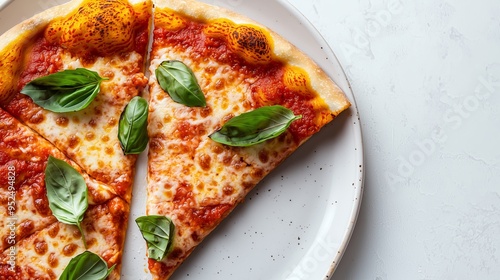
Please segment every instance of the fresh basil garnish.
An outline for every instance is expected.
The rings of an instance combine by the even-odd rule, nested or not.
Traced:
[[[45,181],[49,206],[53,214],[59,222],[72,225],[76,225],[81,233],[85,248],[86,246],[85,237],[81,225],[85,212],[88,207],[88,190],[83,176],[70,165],[62,160],[49,156],[45,172]]]
[[[139,217],[135,220],[143,236],[147,243],[148,249],[148,257],[155,260],[160,261],[169,253],[172,247],[175,228],[175,226],[172,221],[172,220],[164,216],[152,215]]]
[[[231,146],[238,146],[242,147],[254,145],[276,137],[283,133],[290,125],[295,120],[302,118],[302,116],[296,116],[291,110],[279,105],[272,106],[264,106],[232,118],[223,125],[223,127],[209,136],[214,141]]]
[[[149,139],[147,131],[148,109],[148,102],[143,98],[136,95],[125,108],[120,117],[118,134],[118,138],[122,149],[125,154],[140,154],[146,148]]]
[[[206,107],[206,102],[205,97],[192,70],[186,65],[183,62],[175,60],[169,60],[161,63],[159,67],[155,70],[155,74],[160,87],[169,94],[173,101],[191,107]]]
[[[71,70],[66,70],[35,79],[25,85],[20,92],[31,97],[36,104],[50,111],[59,113],[79,111],[86,108],[94,99],[100,91],[100,84],[105,79],[100,77],[96,72],[81,68]]]
[[[113,270],[115,265],[108,269],[107,264],[100,256],[94,253],[89,251],[85,251],[71,259],[70,261],[59,278],[59,280],[73,280],[77,279],[82,280],[102,280],[106,279]]]

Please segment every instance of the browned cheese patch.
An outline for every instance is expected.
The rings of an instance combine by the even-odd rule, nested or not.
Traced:
[[[209,36],[224,38],[227,42],[230,49],[242,57],[248,62],[258,64],[271,62],[273,58],[272,54],[273,48],[273,42],[268,31],[263,29],[263,28],[248,24],[236,24],[226,19],[219,19],[207,25],[203,32]]]
[[[60,19],[54,20],[45,31],[45,37],[49,42],[58,43],[72,52],[80,54],[97,53],[103,55],[109,55],[117,53],[126,52],[132,50],[134,46],[134,29],[136,17],[133,7],[126,1],[120,0],[86,0],[79,9],[68,16]]]

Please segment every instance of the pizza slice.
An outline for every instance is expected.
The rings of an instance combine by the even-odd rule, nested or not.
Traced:
[[[73,162],[51,144],[15,119],[4,110],[0,109],[0,154],[0,195],[2,219],[0,221],[0,252],[20,240],[42,229],[56,221],[50,210],[44,178],[44,173],[49,155],[66,161],[83,176],[89,190],[89,205],[95,205],[102,204],[118,195],[111,188],[97,181],[86,174]],[[8,216],[15,217],[16,226],[15,239],[11,239],[11,229],[8,225]],[[9,205],[13,205],[13,215],[9,215]]]
[[[253,187],[310,137],[350,105],[344,94],[315,63],[291,44],[274,32],[247,18],[224,9],[190,0],[155,0],[153,44],[150,56],[149,142],[147,216],[136,220],[148,244],[149,267],[154,279],[167,279],[205,237],[240,203]]]
[[[118,138],[120,117],[124,109],[133,98],[141,93],[147,82],[144,72],[151,18],[152,4],[150,0],[75,0],[45,11],[27,20],[11,29],[0,38],[0,106],[48,140],[85,170],[94,178],[113,187],[116,192],[127,201],[130,200],[136,155],[125,154]],[[51,76],[56,73],[60,76]]]
[[[88,266],[96,264],[103,268],[101,274],[110,273],[108,279],[120,279],[120,272],[124,238],[122,226],[126,226],[126,219],[128,212],[128,204],[119,197],[116,197],[104,204],[89,207],[82,223],[84,235],[88,239],[86,246],[82,241],[81,234],[77,228],[60,222],[56,222],[18,242],[15,247],[9,247],[0,254],[0,274],[3,279],[81,279],[79,278],[60,278],[62,274],[72,270],[70,263],[83,253],[87,253],[97,256],[96,260],[86,261]],[[75,270],[72,272],[82,275],[86,271]],[[13,254],[11,248],[16,248]]]
[[[77,263],[94,264],[101,270],[103,278],[109,274],[109,279],[118,279],[128,217],[134,166],[139,148],[130,145],[130,140],[144,135],[130,129],[127,119],[130,106],[134,109],[144,107],[137,97],[147,82],[144,71],[152,8],[150,0],[75,0],[45,11],[19,24],[0,37],[0,133],[3,141],[0,148],[1,195],[1,222],[0,279],[38,279],[71,278],[81,271],[74,268]],[[78,203],[68,209],[63,198],[78,194]],[[57,195],[57,190],[71,192]]]
[[[129,210],[129,205],[113,191],[111,187],[97,181],[81,170],[79,166],[69,159],[54,146],[0,108],[0,179],[0,239],[0,279],[53,279],[61,275],[72,258],[85,251],[93,252],[105,262],[107,267],[115,266],[110,278],[118,280]],[[62,217],[60,208],[55,210],[59,213],[53,213],[53,199],[49,196],[46,180],[69,181],[64,187],[70,188],[77,181],[66,173],[50,173],[51,178],[47,178],[47,167],[51,158],[63,161],[81,176],[84,186],[78,186],[79,190],[87,189],[86,209],[82,214],[81,229],[65,220],[59,222],[63,218],[71,218],[72,214],[66,213]],[[58,192],[72,198],[76,197],[76,190],[70,194],[63,190]]]

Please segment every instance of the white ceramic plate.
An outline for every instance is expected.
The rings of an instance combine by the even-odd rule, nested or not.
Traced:
[[[205,0],[205,2],[225,7],[245,15],[271,28],[292,42],[315,60],[335,81],[345,91],[353,106],[312,138],[259,184],[249,196],[193,253],[171,279],[281,279],[294,280],[325,279],[332,275],[345,250],[355,224],[361,201],[363,189],[363,150],[360,123],[352,91],[340,64],[324,40],[302,14],[284,0]],[[139,159],[122,270],[123,279],[150,279],[147,269],[146,247],[134,221],[136,217],[144,215],[145,197],[146,152]],[[54,5],[67,2],[63,0],[15,0],[0,11],[0,33],[33,14]]]

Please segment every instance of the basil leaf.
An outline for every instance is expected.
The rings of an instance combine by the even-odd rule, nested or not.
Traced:
[[[175,226],[172,221],[168,218],[164,216],[149,215],[151,216],[144,216],[140,217],[135,220],[143,236],[147,243],[148,249],[148,257],[155,260],[160,261],[169,253],[172,248]]]
[[[91,103],[100,91],[100,84],[105,79],[100,77],[98,73],[82,68],[71,70],[66,70],[35,79],[24,86],[20,93],[30,96],[36,104],[50,111],[59,113],[66,112],[72,112],[84,109]]]
[[[125,108],[120,117],[118,134],[118,138],[122,149],[125,154],[139,154],[146,148],[149,139],[147,131],[148,109],[148,102],[143,98],[136,96],[129,103]]]
[[[254,145],[276,137],[283,133],[290,125],[295,120],[302,118],[302,116],[295,116],[291,110],[279,105],[272,106],[264,106],[232,118],[223,125],[223,127],[209,136],[214,141],[231,146],[238,146],[242,147]]]
[[[81,233],[83,242],[86,248],[85,237],[81,225],[85,212],[88,207],[88,193],[87,186],[82,175],[66,162],[49,156],[45,172],[45,181],[49,206],[53,214],[59,221],[63,223],[77,226]]]
[[[155,70],[155,74],[160,87],[169,94],[173,101],[191,107],[206,107],[206,102],[205,97],[192,70],[181,61],[173,60],[162,62],[159,67]]]
[[[103,280],[107,278],[112,271],[114,269],[115,265],[108,269],[107,264],[100,256],[94,253],[89,251],[85,251],[71,259],[70,261],[59,278],[59,280]]]

